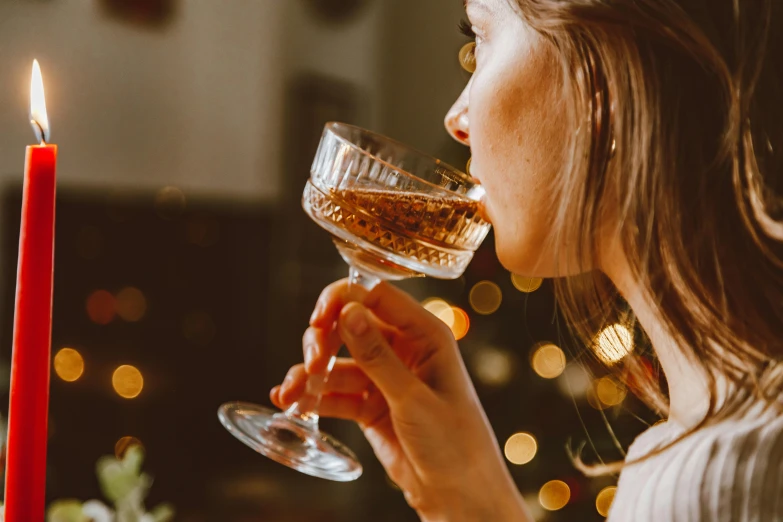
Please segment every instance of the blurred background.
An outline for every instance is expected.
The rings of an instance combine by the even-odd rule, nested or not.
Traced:
[[[354,449],[366,468],[359,481],[341,485],[301,475],[254,453],[221,428],[215,412],[224,401],[245,400],[269,405],[268,392],[301,357],[301,337],[320,289],[348,272],[327,235],[301,212],[300,197],[323,125],[330,120],[346,121],[384,133],[464,168],[470,152],[450,139],[443,128],[443,116],[470,77],[460,67],[456,54],[467,41],[457,30],[463,3],[453,0],[4,0],[0,4],[0,188],[0,274],[0,412],[6,417],[24,148],[34,141],[28,121],[30,66],[35,57],[42,66],[54,143],[59,145],[52,372],[47,500],[101,498],[94,464],[102,454],[122,455],[130,444],[144,446],[145,468],[155,478],[146,505],[171,502],[178,521],[417,521],[355,425],[326,419],[321,426]],[[586,479],[573,467],[565,448],[586,443],[584,459],[613,461],[654,418],[579,347],[567,342],[548,283],[511,274],[497,263],[490,235],[463,277],[455,281],[416,280],[399,283],[452,327],[514,477],[538,521],[604,520],[617,478]],[[631,346],[631,335],[598,338],[598,356],[610,360]]]

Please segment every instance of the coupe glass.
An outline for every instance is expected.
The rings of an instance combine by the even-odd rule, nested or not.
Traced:
[[[424,275],[442,279],[460,278],[491,226],[482,216],[480,202],[484,191],[475,180],[449,165],[388,138],[354,126],[333,122],[326,125],[302,197],[303,208],[314,221],[331,234],[339,252],[350,268],[349,282],[370,289],[381,280],[396,280]],[[262,406],[240,402],[225,403],[218,411],[219,420],[234,436],[261,454],[309,475],[337,481],[351,481],[361,476],[362,466],[353,452],[334,438],[318,429],[320,396],[336,358],[334,353],[324,374],[309,376],[304,396],[285,412],[277,412]]]

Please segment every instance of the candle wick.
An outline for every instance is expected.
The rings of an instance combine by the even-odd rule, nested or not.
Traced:
[[[31,125],[38,141],[40,145],[46,145],[46,132],[43,127],[35,118],[31,118]]]

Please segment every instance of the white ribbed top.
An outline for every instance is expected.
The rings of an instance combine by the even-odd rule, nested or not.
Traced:
[[[607,522],[783,522],[783,416],[770,412],[763,415],[750,413],[741,419],[726,420],[697,432],[660,454],[636,465],[627,466],[621,473],[617,491]],[[684,433],[683,428],[670,421],[655,426],[642,433],[630,447],[626,461],[630,462]]]

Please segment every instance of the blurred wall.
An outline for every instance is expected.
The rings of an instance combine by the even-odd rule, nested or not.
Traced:
[[[279,0],[234,0],[227,2],[180,0],[171,24],[163,28],[143,28],[105,16],[97,1],[75,0],[26,1],[7,0],[0,3],[0,63],[3,67],[0,100],[0,181],[20,178],[24,145],[34,141],[28,122],[30,64],[35,57],[42,64],[54,142],[60,146],[59,175],[61,184],[147,188],[171,184],[217,197],[270,200],[278,192],[281,104],[283,93],[283,18],[287,3]]]

